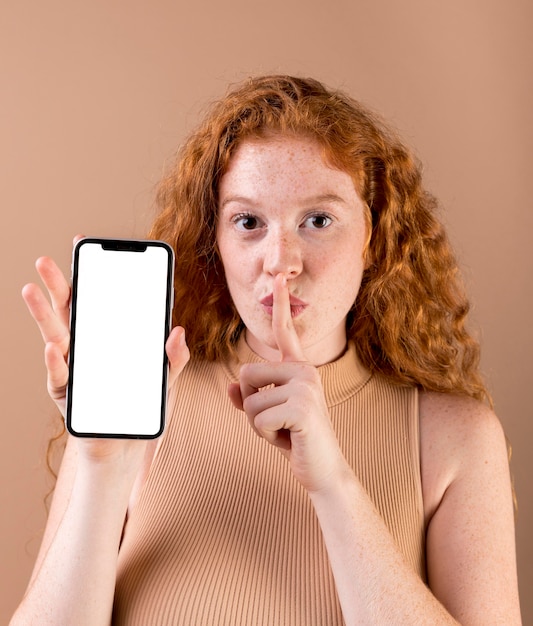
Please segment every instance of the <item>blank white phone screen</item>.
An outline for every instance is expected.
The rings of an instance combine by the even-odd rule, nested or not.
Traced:
[[[79,249],[72,372],[72,387],[70,395],[70,426],[77,434],[101,434],[151,437],[160,434],[165,399],[163,395],[165,377],[164,352],[166,328],[169,252],[165,247],[148,245],[144,251],[102,249],[101,243],[85,243]]]

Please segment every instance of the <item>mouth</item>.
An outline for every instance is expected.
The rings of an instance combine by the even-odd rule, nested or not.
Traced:
[[[291,317],[294,318],[300,315],[305,309],[308,305],[303,301],[296,297],[291,294],[289,298],[291,313]],[[273,304],[273,294],[269,294],[269,295],[262,299],[260,303],[267,315],[272,316]]]

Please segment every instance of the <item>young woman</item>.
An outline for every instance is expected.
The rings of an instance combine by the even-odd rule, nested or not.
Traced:
[[[247,81],[218,102],[183,147],[175,168],[161,184],[159,199],[162,208],[149,236],[168,241],[176,248],[175,326],[166,345],[172,369],[168,424],[159,442],[68,439],[45,535],[30,584],[12,624],[244,624],[248,625],[407,624],[519,624],[512,496],[505,439],[477,371],[478,347],[464,328],[468,304],[462,292],[453,255],[435,212],[435,200],[422,189],[419,165],[393,133],[357,102],[312,80],[270,75]],[[36,284],[24,287],[24,297],[44,336],[49,392],[63,412],[67,369],[69,286],[52,260],[42,257],[36,266],[51,297],[51,305]]]

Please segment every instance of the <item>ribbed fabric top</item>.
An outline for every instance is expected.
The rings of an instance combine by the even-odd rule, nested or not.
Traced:
[[[128,520],[120,549],[113,623],[118,626],[186,625],[191,626],[323,626],[344,624],[320,528],[306,492],[292,476],[286,458],[252,431],[245,415],[233,407],[227,395],[228,383],[238,379],[239,363],[190,362],[180,377],[170,396],[167,429],[138,502]],[[391,385],[379,376],[372,375],[361,366],[352,343],[340,359],[319,368],[334,428],[343,452],[380,512],[407,561],[425,579],[423,514],[420,469],[417,389]],[[239,361],[261,361],[242,340],[239,346]]]

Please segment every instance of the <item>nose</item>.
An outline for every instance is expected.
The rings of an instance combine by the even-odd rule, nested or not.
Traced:
[[[297,234],[285,231],[283,232],[273,232],[266,237],[264,242],[265,246],[263,261],[263,268],[266,273],[274,276],[280,273],[284,274],[289,278],[293,278],[301,273],[303,266],[302,246]]]

